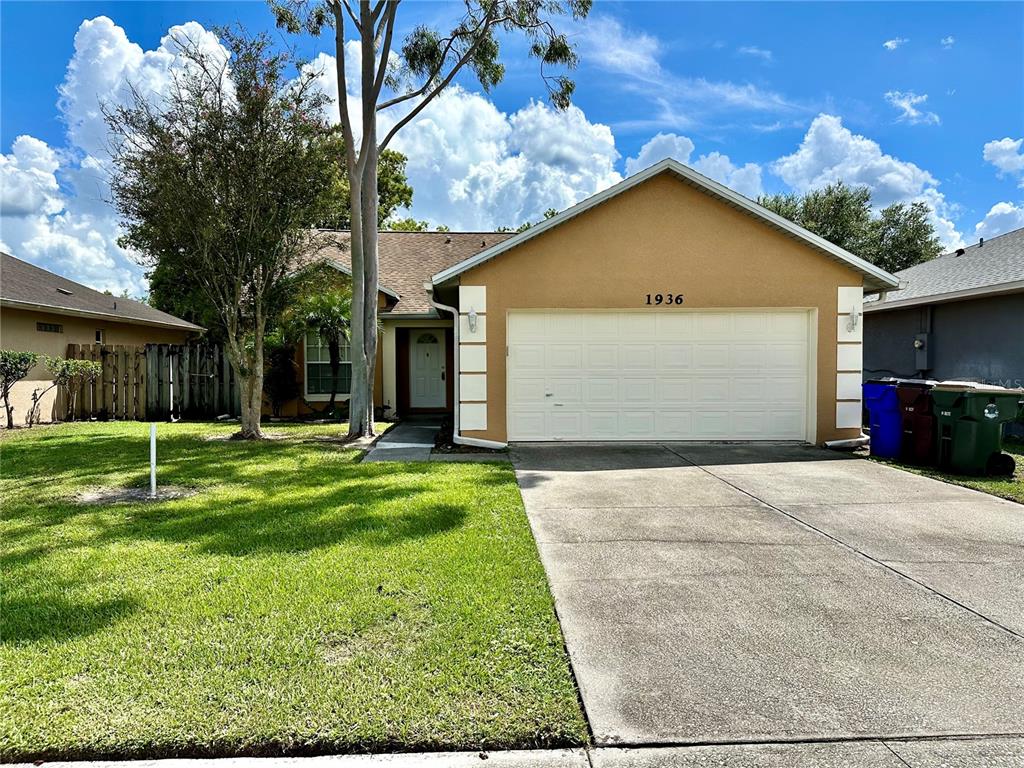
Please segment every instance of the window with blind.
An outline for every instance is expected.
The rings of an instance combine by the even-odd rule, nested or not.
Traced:
[[[315,399],[328,399],[332,390],[332,375],[328,343],[326,339],[321,339],[317,333],[308,333],[305,340],[305,378],[306,396]],[[350,351],[348,340],[341,338],[339,351],[340,363],[338,372],[337,395],[346,395],[350,393],[351,385],[351,372]]]

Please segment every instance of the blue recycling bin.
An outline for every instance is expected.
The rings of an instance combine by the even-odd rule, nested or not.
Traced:
[[[874,380],[866,382],[862,385],[865,406],[869,412],[870,432],[870,455],[882,458],[896,458],[900,456],[902,437],[902,412],[896,386],[898,382],[894,380]]]

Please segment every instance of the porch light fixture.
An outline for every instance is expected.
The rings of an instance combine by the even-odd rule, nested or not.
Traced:
[[[851,332],[855,331],[859,323],[859,313],[856,307],[853,307],[847,319],[847,331]]]
[[[467,317],[469,330],[471,333],[475,333],[477,329],[477,325],[478,317],[476,312],[475,307],[471,307]]]

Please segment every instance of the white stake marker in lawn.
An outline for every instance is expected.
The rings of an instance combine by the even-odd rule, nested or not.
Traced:
[[[150,432],[150,494],[151,498],[156,498],[156,439],[157,427],[156,423],[151,423]]]

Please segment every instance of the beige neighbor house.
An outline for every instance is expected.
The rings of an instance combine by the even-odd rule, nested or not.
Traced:
[[[29,351],[54,357],[65,357],[69,344],[142,345],[149,343],[183,343],[204,329],[137,301],[102,293],[2,252],[0,256],[0,348],[18,351]],[[44,365],[37,365],[26,378],[15,385],[12,395],[16,423],[23,423],[31,407],[33,391],[45,389],[51,383]],[[40,405],[40,416],[45,422],[52,417],[56,391],[51,388]]]
[[[666,160],[521,233],[380,233],[380,318],[382,325],[376,399],[391,414],[452,412],[458,442],[493,447],[516,441],[795,440],[816,443],[859,436],[861,423],[862,311],[864,292],[895,288],[898,279],[674,161]],[[302,362],[305,395],[323,398],[326,352],[308,338]],[[347,233],[338,233],[337,246],[326,253],[343,271],[349,268]]]

